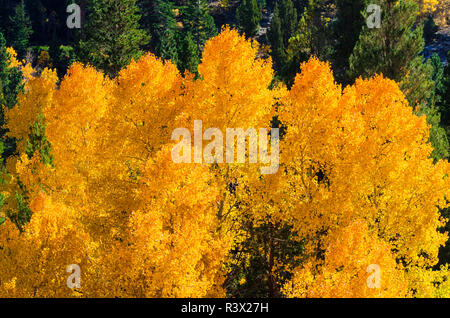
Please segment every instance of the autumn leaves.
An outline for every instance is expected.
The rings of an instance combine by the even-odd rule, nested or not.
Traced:
[[[33,216],[21,233],[10,220],[0,226],[0,296],[173,297],[208,297],[225,296],[223,286],[232,247],[246,235],[240,225],[248,217],[257,222],[268,217],[291,225],[305,243],[301,265],[291,270],[293,279],[282,288],[286,296],[301,297],[373,297],[432,296],[446,294],[448,287],[442,284],[435,288],[436,275],[430,269],[437,261],[437,251],[448,237],[437,230],[444,224],[439,212],[449,194],[449,164],[443,161],[433,164],[425,119],[415,116],[395,82],[379,76],[342,89],[335,81],[328,64],[313,58],[303,65],[291,89],[272,83],[273,73],[270,60],[256,59],[258,47],[231,30],[226,29],[207,43],[199,69],[200,78],[189,75],[182,77],[174,65],[160,60],[149,54],[132,63],[113,81],[91,67],[74,64],[56,89],[56,76],[49,70],[29,81],[18,105],[7,114],[10,137],[18,137],[20,154],[8,162],[10,181],[3,189],[9,200],[5,208],[14,208],[15,193],[20,193],[28,199]],[[201,120],[204,128],[214,127],[224,132],[228,128],[239,127],[246,131],[252,127],[271,128],[271,121],[276,114],[285,128],[279,142],[279,170],[273,174],[261,174],[259,163],[173,163],[171,133],[178,127],[193,127],[193,120]],[[37,147],[32,157],[25,154],[31,126],[42,115],[52,156],[51,163],[43,162],[41,148]],[[81,289],[67,289],[65,268],[70,264],[79,264],[81,271]],[[366,268],[371,264],[378,264],[382,270],[380,288],[368,288]]]

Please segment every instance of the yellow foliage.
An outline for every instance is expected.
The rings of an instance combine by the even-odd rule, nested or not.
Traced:
[[[236,31],[227,27],[222,30],[220,36],[213,38],[206,43],[202,58],[202,62],[198,68],[202,80],[196,81],[186,81],[185,110],[190,129],[193,125],[193,120],[203,120],[203,127],[211,127],[218,128],[225,132],[227,128],[239,128],[246,129],[250,127],[268,127],[269,124],[274,92],[269,89],[273,76],[272,64],[270,59],[257,59],[259,47],[256,41],[248,41]]]
[[[358,220],[363,220],[381,245],[385,243],[391,246],[390,258],[401,263],[405,272],[415,270],[426,271],[437,262],[438,249],[447,241],[447,234],[442,234],[436,230],[445,224],[438,209],[448,206],[445,198],[449,196],[449,162],[441,161],[435,165],[429,157],[432,149],[428,142],[429,130],[424,118],[414,115],[397,84],[381,76],[366,80],[358,79],[354,85],[342,90],[335,82],[329,65],[314,58],[302,65],[301,73],[297,75],[294,85],[289,92],[280,94],[279,118],[288,131],[280,143],[280,169],[278,175],[260,176],[253,171],[239,179],[238,195],[240,204],[249,213],[262,219],[266,216],[292,224],[299,237],[306,240],[305,257],[311,267],[316,266],[322,252],[334,244],[337,234]],[[353,284],[345,292],[356,297],[365,297],[359,281],[346,281]],[[307,268],[297,280],[315,280],[318,275],[329,275],[325,272],[312,273]],[[316,296],[331,296],[335,281]],[[418,283],[417,277],[408,275],[408,287]],[[289,292],[291,296],[307,295],[301,290]],[[385,291],[391,297],[395,291]]]
[[[296,297],[394,297],[449,294],[446,269],[436,274],[429,269],[437,262],[437,253],[448,237],[437,231],[444,223],[439,214],[449,196],[449,165],[446,161],[435,164],[429,158],[432,148],[427,142],[429,134],[425,119],[414,114],[396,83],[381,76],[357,82],[343,90],[335,82],[329,65],[314,58],[303,64],[292,88],[278,87],[270,89],[273,77],[271,61],[257,58],[259,49],[256,43],[248,40],[226,27],[219,35],[206,43],[198,79],[189,74],[183,79],[175,65],[148,54],[133,62],[113,80],[91,67],[73,64],[58,86],[56,72],[45,69],[38,78],[31,78],[17,106],[5,113],[9,137],[17,137],[19,155],[6,162],[12,180],[1,190],[11,198],[18,190],[25,194],[34,215],[20,233],[8,219],[0,228],[0,297],[224,297],[225,262],[233,243],[245,236],[239,224],[245,215],[259,221],[267,217],[290,224],[307,245],[301,267],[293,269],[294,278],[285,288],[286,295]],[[192,130],[194,120],[203,120],[203,128],[270,128],[270,121],[275,113],[286,127],[286,133],[280,142],[280,169],[274,175],[261,175],[257,164],[175,164],[171,158],[171,132],[180,126]],[[24,153],[31,126],[43,115],[46,135],[54,158],[52,166],[42,163],[37,152],[31,157]],[[66,266],[79,264],[82,271],[81,289],[72,290],[66,286]],[[367,287],[367,265],[378,264],[382,272],[381,289]],[[15,209],[9,199],[3,209]],[[439,289],[433,288],[433,282],[440,282]]]
[[[25,83],[33,77],[34,70],[31,65],[32,64],[25,62],[27,61],[19,61],[17,58],[17,54],[13,48],[11,47],[7,47],[6,50],[10,58],[9,61],[9,67],[12,68],[16,67],[20,69],[22,72],[23,78]]]
[[[76,220],[77,216],[74,210],[60,203],[53,203],[52,199],[42,194],[30,203],[34,209],[33,217],[23,233],[19,234],[14,225],[9,222],[0,227],[0,254],[1,259],[0,266],[1,273],[0,280],[0,297],[70,297],[73,291],[66,286],[67,277],[66,266],[74,263],[83,268],[88,268],[88,247],[90,240]],[[16,272],[20,268],[20,275]]]
[[[137,297],[215,297],[224,295],[221,286],[224,277],[221,271],[221,262],[230,247],[231,238],[218,229],[219,224],[216,215],[216,203],[219,189],[210,185],[210,178],[207,166],[201,165],[175,167],[170,158],[170,147],[165,147],[156,157],[154,162],[149,161],[142,175],[142,185],[136,199],[141,203],[128,219],[125,231],[114,233],[117,237],[112,248],[102,249],[99,260],[99,277],[88,281],[93,286],[86,295],[98,296],[99,291],[104,296]]]
[[[289,285],[284,287],[286,294],[290,297],[308,297],[347,298],[404,297],[408,295],[408,284],[404,273],[391,255],[391,246],[370,232],[366,222],[362,220],[356,220],[336,234],[329,246],[326,247],[323,264],[318,260],[312,260],[306,263],[302,268],[295,271],[294,277]]]
[[[437,261],[438,249],[448,238],[435,230],[444,224],[438,208],[448,206],[444,199],[449,193],[449,164],[442,161],[435,165],[429,157],[432,149],[428,142],[428,128],[424,118],[415,116],[396,83],[380,76],[367,80],[357,80],[354,86],[347,87],[341,94],[341,88],[334,83],[329,65],[313,59],[304,65],[280,112],[281,121],[288,124],[287,134],[281,145],[282,151],[280,160],[286,167],[287,173],[281,177],[289,188],[282,191],[289,196],[282,199],[284,213],[288,219],[293,217],[296,228],[303,237],[308,238],[311,254],[323,244],[328,245],[327,239],[334,231],[346,226],[358,218],[362,218],[387,242],[391,242],[396,250],[395,257],[402,257],[407,264],[434,265]],[[288,195],[296,192],[295,198]],[[329,235],[319,235],[324,232]]]
[[[436,10],[442,1],[443,2],[447,0],[420,0],[419,2],[422,12],[426,12],[428,13],[432,12]]]
[[[18,67],[22,66],[22,63],[17,60],[17,54],[13,48],[11,47],[7,47],[6,50],[9,55],[9,67],[14,68],[14,67]]]
[[[19,140],[18,145],[18,150],[21,154],[25,150],[27,137],[28,137],[30,124],[36,122],[39,114],[41,114],[44,108],[48,105],[52,103],[53,98],[56,88],[57,76],[56,72],[45,68],[40,77],[33,78],[28,82],[26,90],[24,94],[19,94],[18,101],[18,105],[12,109],[4,109],[5,117],[10,131],[8,135]]]

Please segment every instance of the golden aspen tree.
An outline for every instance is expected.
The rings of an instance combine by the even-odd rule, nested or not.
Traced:
[[[299,266],[288,269],[294,277],[284,288],[285,295],[293,297],[372,297],[443,296],[448,294],[447,269],[432,271],[439,248],[448,238],[437,230],[445,223],[439,214],[450,194],[449,163],[430,159],[432,148],[428,143],[429,130],[424,117],[415,116],[395,82],[380,75],[366,80],[359,79],[344,90],[335,82],[329,65],[314,58],[303,64],[292,88],[271,87],[273,76],[271,61],[257,58],[258,46],[226,27],[219,35],[206,43],[198,78],[188,74],[183,78],[174,65],[148,54],[131,63],[112,80],[92,67],[74,63],[58,86],[55,72],[45,69],[40,76],[30,79],[17,105],[6,113],[8,136],[18,138],[18,155],[8,160],[9,182],[1,191],[9,197],[1,211],[17,209],[12,199],[17,191],[25,194],[33,217],[19,230],[9,219],[0,226],[0,297],[220,297],[226,295],[223,285],[233,244],[247,236],[242,225],[246,217],[262,223],[267,219],[291,225],[304,245]],[[172,156],[177,140],[171,140],[175,128],[187,128],[193,137],[194,120],[202,120],[203,130],[216,127],[225,133],[227,128],[269,128],[276,113],[286,130],[280,141],[280,166],[276,174],[261,174],[261,163],[248,163],[248,148],[245,163],[174,163]],[[26,152],[30,129],[37,120],[41,120],[51,147],[52,164],[44,162],[40,151]],[[76,264],[81,267],[81,288],[72,289],[67,286],[67,265]],[[380,289],[367,285],[370,265],[377,265],[381,271]]]
[[[42,73],[40,77],[30,77],[26,83],[24,93],[19,93],[17,105],[11,109],[4,107],[4,114],[7,125],[8,132],[7,134],[9,138],[16,138],[16,150],[19,154],[23,154],[28,151],[32,151],[39,150],[37,155],[47,155],[41,152],[41,149],[28,149],[30,136],[33,134],[33,126],[42,122],[42,113],[47,104],[51,103],[56,87],[56,83],[57,79],[56,72],[46,69]],[[2,186],[2,193],[7,197],[2,208],[6,215],[11,214],[16,215],[14,222],[20,227],[24,221],[19,214],[19,210],[26,213],[30,212],[26,205],[26,200],[28,196],[28,191],[24,186],[16,170],[17,164],[20,160],[20,156],[9,156],[6,161],[7,171],[2,171],[2,177],[5,182]]]
[[[317,274],[314,259],[305,263],[302,269],[295,271],[293,280],[285,288],[285,293],[291,297],[303,297],[362,298],[386,297],[391,298],[408,296],[408,284],[404,273],[391,254],[391,246],[370,232],[366,222],[360,219],[353,222],[348,226],[339,230],[334,236],[330,245],[326,247],[324,261]]]
[[[227,27],[223,29],[220,35],[208,41],[202,55],[202,62],[198,67],[199,74],[202,79],[195,81],[191,81],[186,84],[186,111],[192,127],[194,120],[202,120],[205,128],[217,128],[224,132],[229,128],[241,128],[245,130],[250,127],[258,127],[262,124],[265,125],[260,127],[268,127],[273,103],[273,92],[269,89],[273,76],[272,64],[270,59],[258,59],[258,43],[254,41],[248,41],[236,31]]]
[[[35,72],[31,64],[24,61],[19,61],[17,58],[17,54],[13,47],[7,47],[6,50],[9,55],[10,59],[9,60],[9,67],[13,68],[16,67],[20,69],[24,78],[25,83],[26,82],[33,77],[33,73]]]
[[[218,205],[217,193],[208,165],[178,165],[171,162],[170,151],[172,144],[160,150],[167,143],[185,104],[177,101],[181,98],[182,79],[174,65],[160,61],[151,55],[146,55],[122,71],[116,80],[110,80],[92,68],[74,64],[55,92],[49,80],[47,90],[36,84],[28,89],[30,109],[20,106],[11,111],[10,124],[14,135],[25,134],[26,129],[18,124],[19,112],[30,111],[30,123],[41,108],[45,119],[47,136],[52,146],[53,162],[54,167],[41,164],[37,154],[29,160],[25,155],[18,159],[14,170],[32,197],[38,196],[44,190],[53,202],[59,202],[76,212],[77,219],[66,219],[88,236],[90,266],[85,266],[83,284],[79,295],[100,297],[107,296],[178,297],[223,295],[221,284],[223,278],[222,262],[230,247],[232,236],[221,227],[216,216]],[[54,248],[64,254],[67,249],[62,239]],[[68,287],[62,283],[60,287],[62,296]],[[24,229],[25,234],[32,225],[31,221]],[[30,105],[36,100],[40,101],[33,109]],[[4,283],[12,285],[13,278]],[[24,240],[22,233],[18,240]]]
[[[20,60],[17,60],[17,54],[13,48],[11,47],[7,47],[6,50],[9,56],[9,67],[13,68],[14,67],[19,67],[23,64],[18,61]]]
[[[192,80],[187,76],[183,101],[185,103],[184,116],[185,127],[189,129],[193,136],[194,120],[202,120],[202,135],[208,128],[218,128],[223,134],[223,148],[222,159],[218,160],[218,168],[214,171],[217,175],[217,182],[222,183],[223,195],[219,215],[232,215],[236,212],[234,208],[235,200],[231,195],[229,186],[236,183],[243,174],[239,169],[245,168],[247,164],[234,164],[237,158],[235,153],[232,162],[227,162],[226,154],[227,150],[225,135],[228,129],[241,129],[246,133],[248,129],[255,128],[258,134],[258,128],[270,128],[270,122],[272,118],[275,92],[270,87],[273,77],[273,73],[271,60],[258,58],[258,42],[247,40],[235,30],[225,27],[218,37],[213,38],[206,43],[202,57],[202,62],[198,67],[200,79]],[[248,147],[245,148],[246,154],[245,160],[248,165]],[[203,141],[201,152],[208,142]],[[218,141],[213,136],[211,141]],[[234,140],[231,145],[236,145]]]
[[[0,266],[0,297],[69,297],[74,295],[74,290],[67,288],[67,279],[69,275],[66,271],[67,266],[74,263],[83,268],[88,265],[88,246],[90,241],[88,236],[76,220],[78,217],[76,211],[62,204],[53,202],[44,193],[32,200],[31,206],[34,213],[30,222],[26,226],[24,232],[19,234],[15,225],[8,221],[0,227],[0,255],[1,259]]]
[[[29,80],[24,94],[19,94],[17,105],[11,109],[5,109],[5,116],[9,131],[7,136],[18,139],[17,149],[19,153],[23,153],[26,147],[26,143],[30,132],[30,126],[38,120],[38,116],[42,113],[47,106],[52,103],[56,89],[57,76],[55,71],[45,69],[40,76]]]
[[[329,65],[313,58],[304,64],[281,108],[280,120],[288,126],[285,138],[282,142],[281,164],[286,172],[282,177],[287,186],[280,201],[283,207],[280,211],[286,219],[291,221],[301,237],[306,239],[306,253],[308,258],[319,261],[321,255],[331,243],[335,233],[358,219],[364,219],[372,233],[376,233],[380,239],[392,246],[392,257],[408,268],[425,269],[437,263],[438,248],[447,241],[447,235],[437,232],[444,223],[438,209],[447,206],[445,199],[449,195],[448,162],[439,161],[435,166],[429,157],[432,149],[427,140],[429,131],[424,118],[415,116],[395,82],[379,76],[368,80],[357,80],[354,86],[349,86],[342,93],[340,87],[335,84]]]
[[[232,237],[223,231],[218,230],[219,224],[216,216],[219,191],[212,181],[207,165],[196,164],[192,166],[185,164],[176,164],[171,161],[171,145],[160,151],[154,159],[148,161],[140,179],[143,184],[135,195],[140,204],[127,220],[127,226],[124,232],[116,234],[118,238],[110,251],[102,250],[100,254],[100,276],[89,280],[95,295],[102,292],[106,296],[141,297],[211,297],[224,296],[221,286],[223,279],[221,263],[229,249]],[[96,292],[94,288],[102,288]]]

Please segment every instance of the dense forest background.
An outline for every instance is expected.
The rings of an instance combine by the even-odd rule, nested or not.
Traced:
[[[360,77],[368,78],[380,73],[397,82],[416,114],[427,116],[427,122],[431,126],[430,141],[434,148],[432,155],[435,162],[449,159],[450,121],[450,32],[449,1],[441,1],[429,8],[426,1],[401,0],[399,5],[391,0],[237,0],[208,1],[204,0],[94,0],[65,1],[39,0],[0,0],[0,102],[11,109],[16,103],[18,94],[22,89],[20,68],[6,71],[7,47],[13,47],[17,53],[17,58],[31,64],[37,74],[48,68],[56,68],[60,80],[64,77],[69,66],[76,61],[93,65],[113,79],[133,59],[137,59],[148,51],[163,59],[174,62],[182,74],[190,73],[197,77],[205,43],[227,25],[238,29],[242,34],[259,42],[259,57],[272,59],[275,72],[274,83],[282,83],[291,88],[302,63],[314,56],[330,62],[336,81],[344,86],[351,85]],[[245,252],[252,256],[231,270],[225,283],[228,295],[238,297],[275,297],[281,295],[280,287],[291,275],[285,268],[293,266],[300,249],[293,230],[287,225],[269,223],[256,225],[249,221],[246,225],[250,237],[235,248],[235,253]],[[371,29],[365,24],[369,14],[364,11],[370,3],[377,3],[383,8],[380,28]],[[81,7],[81,29],[67,28],[67,6],[75,2]],[[6,129],[1,129],[3,159],[16,154],[15,140],[6,137]],[[20,228],[30,219],[30,211],[24,203],[15,219]],[[438,265],[450,263],[450,244],[440,250]],[[274,274],[274,262],[285,264]],[[450,212],[443,209],[442,214],[448,218]],[[272,237],[280,238],[276,244]],[[4,125],[3,112],[0,121]]]

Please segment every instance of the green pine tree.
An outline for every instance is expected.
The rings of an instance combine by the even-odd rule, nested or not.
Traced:
[[[283,33],[278,4],[276,3],[274,8],[274,12],[271,21],[270,26],[267,32],[267,38],[271,48],[271,54],[275,71],[279,74],[286,63],[286,57],[284,37]]]
[[[334,47],[334,56],[333,60],[335,75],[338,81],[347,84],[349,81],[345,74],[349,66],[349,58],[352,53],[360,33],[365,22],[363,11],[365,11],[370,1],[368,0],[336,0],[336,19],[333,25],[333,31],[335,39],[336,39]]]
[[[449,142],[445,128],[443,127],[441,119],[440,106],[442,102],[442,98],[441,94],[443,90],[444,78],[444,67],[437,54],[433,54],[431,60],[431,64],[433,68],[432,78],[433,84],[433,88],[427,102],[420,107],[418,111],[418,115],[426,115],[427,123],[431,125],[430,134],[430,141],[434,148],[434,149],[431,155],[435,162],[441,159],[448,158],[450,149]]]
[[[280,0],[280,4],[279,11],[284,46],[287,47],[289,43],[289,39],[294,35],[297,29],[298,19],[297,11],[294,6],[293,2],[290,0]]]
[[[262,17],[262,8],[258,4],[256,0],[242,0],[242,2],[237,9],[236,14],[236,18],[241,29],[244,34],[248,37],[252,37],[256,35],[259,29],[260,22]]]
[[[141,12],[143,13],[142,22],[144,29],[149,30],[151,37],[150,50],[163,59],[170,60],[176,63],[178,59],[177,48],[177,36],[178,30],[177,23],[174,11],[174,6],[172,2],[168,0],[141,0],[140,2]]]
[[[31,159],[36,152],[38,152],[40,156],[42,163],[52,165],[53,163],[53,156],[51,153],[51,145],[46,136],[45,131],[46,126],[44,122],[44,115],[40,114],[37,119],[35,123],[31,125],[30,130],[28,137],[26,150],[25,151],[29,158]]]
[[[14,194],[14,198],[16,206],[15,209],[6,209],[6,217],[17,226],[18,230],[22,232],[24,227],[31,219],[33,213],[29,206],[29,199],[27,195],[23,195],[17,192]],[[26,192],[26,191],[20,181],[18,182],[22,190]],[[3,194],[1,200],[3,204],[4,199]]]
[[[308,5],[298,24],[296,32],[290,39],[286,50],[287,54],[287,60],[283,72],[283,76],[284,80],[288,85],[292,85],[295,77],[299,70],[300,64],[305,61],[311,56],[315,56],[322,60],[329,60],[331,53],[330,38],[328,37],[330,25],[326,16],[328,10],[330,5],[324,0],[309,0]]]
[[[198,70],[197,69],[198,65],[200,62],[199,53],[196,45],[193,40],[193,38],[190,32],[187,32],[186,35],[180,35],[180,39],[179,43],[180,43],[178,55],[179,57],[178,69],[179,67],[180,72],[184,74],[185,70],[188,70],[190,73],[197,74]]]
[[[33,32],[30,19],[27,14],[24,2],[23,0],[15,7],[14,14],[10,19],[10,27],[11,29],[8,33],[9,37],[9,41],[16,51],[20,59],[24,58],[26,54],[28,47],[30,37]]]
[[[16,105],[19,92],[23,91],[22,74],[18,68],[9,68],[9,55],[6,51],[6,42],[1,32],[0,35],[0,104],[2,108],[0,112],[0,134],[2,154],[2,160],[14,154],[15,150],[15,140],[6,137],[7,129],[3,128],[5,121],[3,107],[6,107],[10,109]]]
[[[209,13],[209,8],[208,3],[204,0],[186,0],[187,4],[186,6],[182,7],[182,16],[183,30],[185,35],[190,33],[194,42],[197,47],[198,52],[202,52],[203,48],[205,44],[208,39],[217,35],[218,31],[213,18]]]
[[[432,92],[431,96],[429,100],[429,104],[436,105],[440,105],[442,101],[443,97],[442,96],[445,88],[444,87],[445,76],[444,75],[444,66],[438,54],[434,53],[431,58],[430,62],[433,68],[433,74],[432,79],[434,83],[434,88]]]
[[[89,7],[90,11],[85,28],[86,30],[86,40],[81,40],[79,45],[80,55],[84,61],[89,63],[102,70],[108,75],[112,77],[117,75],[119,71],[130,63],[131,59],[138,59],[142,54],[141,48],[148,44],[150,38],[146,32],[141,29],[139,25],[140,15],[138,14],[139,10],[135,0],[92,0]]]
[[[397,1],[387,0],[376,0],[382,9],[381,28],[369,28],[364,25],[357,43],[350,58],[350,70],[348,74],[352,80],[360,76],[367,77],[382,73],[387,77],[401,83],[402,88],[408,100],[412,106],[424,103],[430,96],[433,84],[431,79],[432,73],[432,65],[423,62],[423,58],[420,54],[424,47],[423,31],[421,26],[416,27],[418,6],[416,2],[411,0],[401,0]],[[364,11],[364,20],[368,17]]]
[[[267,37],[268,41],[271,47],[273,63],[274,63],[274,68],[279,76],[284,80],[290,77],[290,73],[295,72],[294,70],[290,70],[291,65],[288,62],[286,49],[289,45],[289,39],[294,35],[297,30],[298,19],[297,16],[297,12],[292,1],[290,0],[280,0],[279,4],[275,2],[274,12],[269,29],[268,28]]]

